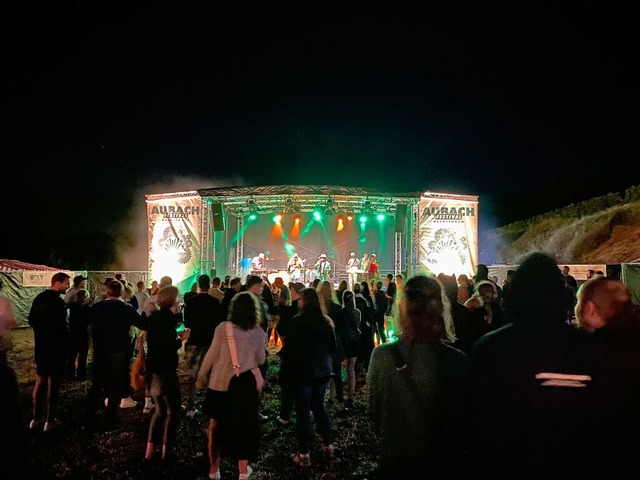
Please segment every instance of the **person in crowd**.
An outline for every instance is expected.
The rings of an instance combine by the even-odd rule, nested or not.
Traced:
[[[355,306],[361,313],[360,332],[361,330],[361,347],[357,362],[358,367],[362,372],[366,373],[370,358],[371,353],[374,347],[374,333],[373,320],[374,308],[370,300],[365,297],[362,293],[364,285],[368,283],[364,281],[354,285],[353,290],[355,301]]]
[[[289,371],[289,367],[288,362],[281,360],[279,372],[280,394],[280,405],[279,414],[276,419],[276,423],[281,426],[289,426],[291,422],[291,413],[293,409],[294,399],[293,395],[292,376]],[[294,282],[290,288],[291,294],[291,305],[283,310],[276,326],[276,330],[282,342],[282,346],[278,354],[282,359],[286,358],[285,349],[287,348],[286,337],[292,322],[295,316],[299,311],[299,301],[301,292],[305,287],[303,283],[299,282]]]
[[[129,405],[129,401],[136,402],[128,396],[124,396],[123,392],[129,389],[130,378],[129,374],[130,360],[129,354],[131,341],[130,334],[130,329],[132,325],[142,330],[147,330],[147,317],[139,315],[135,309],[121,300],[123,284],[115,279],[108,282],[106,286],[106,299],[92,305],[90,309],[90,331],[92,339],[93,353],[93,363],[91,385],[85,401],[85,427],[92,428],[95,424],[96,405],[100,395],[104,392],[106,397],[105,430],[114,429],[117,425],[117,407],[126,408],[136,405]]]
[[[274,294],[277,319],[276,324],[280,321],[282,315],[291,304],[292,298],[292,293],[290,287],[284,284],[282,277],[276,277],[274,281],[274,285],[278,290],[277,296]],[[269,341],[274,343],[276,345],[278,344],[279,336],[276,326],[274,326],[269,328],[268,335]]]
[[[136,290],[132,293],[137,298],[138,306],[137,310],[138,314],[142,314],[143,309],[146,302],[150,296],[148,292],[146,291],[145,286],[145,282],[141,280],[136,283]]]
[[[598,433],[603,420],[598,391],[601,390],[592,352],[592,343],[587,335],[566,322],[567,301],[564,279],[554,258],[547,253],[533,252],[518,264],[508,297],[507,324],[479,339],[471,349],[471,435],[473,475],[485,472],[487,459],[508,458],[509,462],[494,462],[491,469],[493,478],[511,478],[522,476],[529,478],[594,477],[600,449],[586,461],[583,455],[596,445],[601,445]]]
[[[565,285],[569,291],[568,296],[571,296],[572,301],[568,308],[567,313],[567,320],[570,324],[574,317],[574,310],[576,302],[576,295],[578,288],[578,283],[574,276],[570,274],[570,267],[566,265],[562,267],[562,272]]]
[[[89,314],[91,303],[91,299],[89,293],[86,289],[79,289],[68,304],[68,322],[70,335],[69,338],[69,350],[67,360],[66,376],[68,380],[78,380],[82,381],[86,380],[88,354],[90,341],[89,328],[90,318]]]
[[[20,393],[18,381],[15,371],[8,363],[7,354],[13,345],[11,341],[5,338],[6,332],[18,326],[12,301],[0,294],[0,426],[0,478],[18,478],[18,473],[22,470],[29,447],[23,413],[20,403]],[[3,284],[0,279],[0,292],[3,288]]]
[[[329,279],[331,274],[331,263],[327,260],[327,255],[323,253],[319,257],[314,266],[316,273],[316,278],[320,281],[324,281]]]
[[[342,300],[344,291],[349,290],[348,282],[344,279],[339,282],[337,287],[336,290],[336,296],[338,300],[341,304],[342,306]]]
[[[607,417],[605,424],[608,428],[599,436],[600,444],[599,455],[611,465],[617,465],[629,468],[637,467],[640,462],[632,442],[625,441],[640,429],[640,411],[637,407],[640,403],[640,310],[634,309],[629,288],[622,281],[596,275],[579,286],[575,314],[578,326],[590,333],[595,343],[597,363],[601,370],[601,378],[607,380],[602,390],[605,396]]]
[[[232,323],[233,333],[238,360],[238,371],[243,372],[251,371],[266,361],[265,353],[266,333],[260,326],[262,319],[260,299],[252,292],[241,292],[234,296],[231,302],[228,319],[216,327],[211,346],[207,352],[198,373],[196,386],[201,389],[207,387],[203,411],[210,418],[208,433],[209,479],[220,479],[220,458],[223,453],[237,460],[241,480],[248,479],[252,472],[249,462],[258,452],[260,436],[260,429],[258,420],[259,396],[255,381],[242,394],[232,398],[228,392],[229,382],[235,374],[226,332],[228,322]]]
[[[77,292],[82,289],[86,289],[87,281],[88,278],[82,275],[78,275],[73,278],[73,282],[71,287],[66,291],[64,298],[64,302],[68,305],[72,303]]]
[[[474,333],[471,343],[472,344],[483,335],[500,327],[504,324],[504,317],[500,305],[497,290],[494,282],[487,280],[482,280],[477,283],[475,288],[474,295],[469,299],[464,304],[470,313],[471,324],[473,325]]]
[[[293,319],[285,339],[286,348],[282,356],[283,363],[288,362],[293,384],[296,419],[297,453],[292,455],[292,459],[298,466],[307,467],[311,464],[310,457],[311,425],[310,416],[312,412],[322,440],[321,450],[327,458],[333,458],[334,452],[330,418],[325,408],[324,400],[332,372],[332,357],[336,347],[336,340],[333,322],[330,317],[323,313],[317,291],[312,288],[305,288],[302,292],[299,301],[300,312]]]
[[[215,328],[225,320],[220,301],[210,294],[211,285],[209,275],[203,274],[198,277],[197,282],[199,291],[197,295],[186,299],[184,310],[184,326],[190,329],[190,335],[185,347],[186,358],[189,378],[186,390],[186,414],[188,418],[193,418],[197,412],[195,405],[197,391],[195,387],[198,372],[205,355],[212,342]]]
[[[36,379],[32,392],[33,417],[29,425],[30,430],[41,428],[46,432],[58,429],[63,425],[56,417],[59,400],[59,392],[60,384],[64,374],[68,352],[69,332],[67,321],[67,308],[62,296],[70,286],[70,276],[63,272],[58,272],[52,275],[49,288],[40,293],[34,298],[28,317],[28,321],[33,330],[36,371]]]
[[[396,296],[396,287],[395,278],[392,273],[388,273],[385,277],[385,288],[384,292],[386,297],[388,301],[388,307],[385,313],[386,316],[391,316],[393,307]]]
[[[180,414],[181,404],[181,388],[177,373],[178,361],[178,355],[177,350],[181,348],[184,341],[189,339],[190,329],[186,328],[178,334],[176,330],[175,319],[176,314],[180,312],[181,308],[179,290],[174,286],[167,286],[160,289],[158,293],[157,302],[159,309],[153,312],[148,319],[146,363],[145,367],[155,408],[154,413],[149,422],[146,449],[144,457],[145,461],[151,461],[155,452],[155,446],[160,435],[158,430],[162,429],[162,461],[166,463],[172,460]],[[207,292],[209,285],[203,294],[208,296]]]
[[[169,276],[163,276],[160,280],[158,287],[155,294],[151,294],[143,306],[143,315],[150,316],[153,311],[158,310],[157,301],[157,295],[160,289],[166,286],[172,285],[173,279]]]
[[[234,277],[229,280],[229,288],[225,289],[223,298],[221,302],[222,307],[223,311],[223,317],[227,318],[228,313],[230,305],[232,299],[241,289],[243,287],[242,282],[240,277]]]
[[[476,334],[475,329],[470,312],[458,299],[458,284],[455,274],[449,276],[443,273],[439,273],[437,278],[442,284],[446,295],[449,301],[451,314],[455,332],[455,339],[452,344],[456,348],[466,353],[469,352],[473,343],[476,339]]]
[[[15,310],[11,301],[6,297],[0,294],[0,362],[4,361],[6,364],[6,352],[11,349],[12,345],[11,341],[4,336],[6,332],[18,326],[15,313]],[[0,292],[4,285],[0,279]]]
[[[593,269],[588,269],[586,272],[586,280],[588,280],[594,277],[595,275],[595,270]]]
[[[385,327],[385,322],[387,313],[389,310],[389,298],[383,288],[381,281],[376,281],[375,285],[375,290],[373,295],[373,299],[375,307],[373,325],[375,337],[376,336],[379,343],[386,343],[387,337]]]
[[[157,295],[161,287],[160,286],[158,281],[157,280],[153,280],[148,290],[149,296],[152,296]]]
[[[330,317],[333,322],[336,335],[336,347],[332,357],[332,374],[329,386],[329,403],[333,403],[334,399],[344,407],[345,403],[344,394],[344,388],[342,374],[342,365],[345,358],[343,346],[339,332],[345,329],[345,319],[341,305],[338,300],[333,287],[333,283],[329,281],[322,281],[318,286],[317,291],[320,301],[320,305],[322,312]]]
[[[507,303],[508,303],[506,299],[509,295],[509,291],[511,287],[511,283],[515,275],[515,269],[508,269],[506,272],[504,281],[503,282],[502,290],[501,307],[504,312],[507,308]]]
[[[221,278],[215,275],[211,281],[211,287],[208,293],[215,298],[221,303],[224,297],[224,292],[221,288],[222,282]]]
[[[379,437],[381,452],[381,479],[394,479],[403,471],[403,477],[418,478],[424,476],[424,466],[445,468],[454,479],[465,471],[466,454],[469,371],[469,364],[467,355],[445,343],[453,340],[453,327],[447,298],[442,285],[435,277],[417,275],[407,280],[399,309],[399,338],[397,342],[377,346],[372,352],[367,378],[369,413]]]
[[[183,298],[184,298],[184,302],[186,305],[187,300],[192,297],[196,296],[199,292],[199,289],[197,280],[193,282],[191,286],[189,291],[184,293]]]
[[[346,378],[348,393],[348,397],[346,401],[346,407],[353,406],[357,383],[356,364],[361,348],[361,337],[360,326],[362,316],[360,310],[356,309],[354,295],[351,290],[344,290],[342,299],[344,322],[343,328],[337,331],[342,343],[346,362]]]
[[[469,279],[468,275],[464,274],[460,274],[457,276],[458,288],[458,300],[464,304],[473,294],[474,288],[470,279]]]
[[[345,268],[348,275],[348,279],[347,286],[348,284],[348,289],[352,289],[354,284],[358,282],[358,273],[360,261],[356,256],[355,252],[351,252],[350,257],[347,261]]]

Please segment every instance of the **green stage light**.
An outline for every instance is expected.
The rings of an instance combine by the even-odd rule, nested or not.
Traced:
[[[321,216],[320,212],[316,210],[316,211],[313,212],[313,216],[316,221],[317,221],[321,220]]]
[[[248,220],[253,221],[257,219],[257,215],[256,213],[252,213],[248,216]]]
[[[366,223],[367,221],[367,216],[365,215],[361,215],[359,218],[360,223]]]
[[[385,215],[381,213],[377,214],[377,217],[376,217],[378,221],[383,221],[385,219]]]

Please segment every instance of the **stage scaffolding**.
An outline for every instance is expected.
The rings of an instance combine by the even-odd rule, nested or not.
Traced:
[[[277,185],[267,186],[218,187],[196,190],[205,203],[209,205],[203,218],[203,232],[211,232],[211,204],[222,203],[228,219],[230,214],[237,218],[237,232],[244,232],[245,217],[254,212],[261,215],[280,213],[286,215],[311,212],[317,209],[339,216],[382,213],[395,219],[398,205],[407,206],[407,216],[395,224],[395,256],[393,266],[394,274],[405,272],[414,274],[418,267],[418,227],[417,216],[418,206],[422,192],[397,192],[341,186],[318,186]],[[209,246],[202,248],[201,271],[219,270],[216,265],[217,237],[214,232],[207,240]],[[233,270],[237,276],[241,276],[241,263],[244,256],[244,247],[243,234],[239,234],[235,241],[235,251],[233,257]]]

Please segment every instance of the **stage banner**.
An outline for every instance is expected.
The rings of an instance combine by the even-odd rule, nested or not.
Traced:
[[[444,273],[448,275],[464,273],[468,275],[474,275],[478,257],[478,204],[477,197],[446,195],[429,196],[426,194],[421,196],[418,208],[419,228],[419,243],[418,262],[421,270],[427,270],[435,274]]]
[[[26,270],[22,272],[22,285],[26,287],[51,287],[51,277],[59,272],[54,270],[30,271]],[[68,271],[60,270],[69,275],[72,279],[76,274],[72,271]]]
[[[159,195],[147,196],[149,267],[150,281],[155,280],[159,281],[162,276],[171,276],[174,285],[180,287],[181,282],[199,272],[200,253],[202,246],[202,220],[203,210],[201,197],[194,192],[194,195],[164,196]]]

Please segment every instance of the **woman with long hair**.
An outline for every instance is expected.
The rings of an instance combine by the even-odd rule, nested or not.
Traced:
[[[189,329],[183,330],[179,335],[176,331],[176,316],[181,310],[179,291],[175,286],[167,286],[160,289],[157,298],[157,305],[161,308],[150,315],[147,333],[146,376],[156,409],[149,423],[145,460],[149,461],[153,458],[158,431],[162,429],[162,460],[167,461],[171,459],[172,449],[175,442],[181,407],[181,390],[177,372],[178,364],[178,349],[182,347],[182,342],[187,340],[189,336]]]
[[[210,417],[208,433],[209,478],[213,480],[220,479],[220,458],[223,453],[238,461],[239,479],[246,480],[253,473],[248,461],[258,453],[260,434],[258,418],[259,404],[259,395],[255,378],[250,372],[265,362],[265,353],[266,333],[260,326],[261,320],[261,306],[259,298],[251,292],[239,292],[232,298],[227,320],[216,327],[212,343],[203,361],[198,374],[196,386],[201,389],[208,385],[202,411]],[[229,383],[235,375],[226,329],[230,321],[231,323],[240,372],[239,378],[246,379],[247,385],[238,392],[229,392]]]
[[[317,288],[321,308],[324,314],[329,316],[333,320],[336,336],[336,349],[333,355],[333,364],[332,368],[333,372],[329,386],[329,402],[332,403],[334,399],[344,406],[343,380],[342,377],[342,364],[345,358],[343,346],[340,333],[344,328],[345,322],[342,309],[335,292],[332,281],[322,281]]]
[[[356,309],[353,291],[347,290],[343,294],[343,313],[345,320],[344,328],[338,334],[341,338],[342,343],[346,360],[347,382],[348,394],[347,405],[353,405],[357,381],[356,372],[356,363],[361,347],[361,336],[360,325],[362,316],[360,310]]]
[[[301,293],[299,301],[300,312],[294,317],[286,338],[286,348],[282,357],[282,368],[286,368],[290,372],[296,412],[297,453],[292,455],[293,462],[305,468],[310,465],[310,449],[311,431],[310,414],[312,411],[316,425],[322,438],[321,452],[328,458],[332,458],[334,451],[330,419],[324,405],[324,399],[332,371],[332,355],[336,348],[336,341],[333,322],[330,317],[324,314],[321,308],[318,294],[314,288],[305,288]]]
[[[398,341],[377,346],[372,353],[367,376],[369,408],[379,438],[382,455],[381,466],[382,479],[397,478],[397,472],[402,471],[410,477],[422,475],[426,465],[441,465],[447,468],[464,468],[466,414],[467,410],[468,360],[466,354],[448,345],[445,340],[452,340],[454,336],[448,301],[441,283],[434,277],[417,275],[407,281],[399,304]]]

